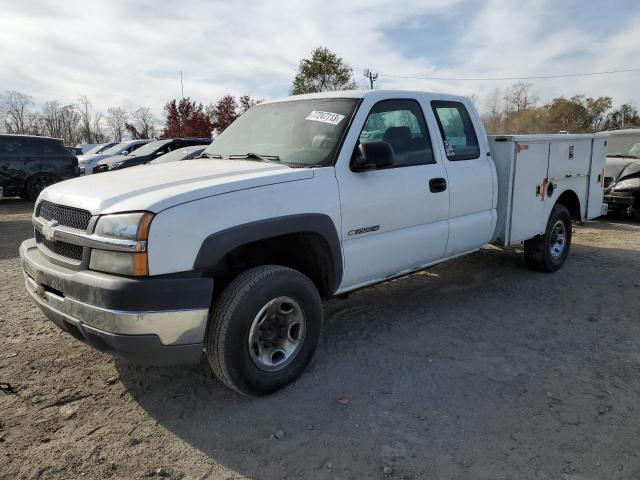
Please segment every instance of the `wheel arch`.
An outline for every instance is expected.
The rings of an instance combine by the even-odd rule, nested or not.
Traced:
[[[565,206],[569,210],[571,217],[574,221],[581,221],[583,217],[582,218],[582,213],[580,201],[578,196],[573,189],[567,189],[559,196],[555,204],[559,204]]]
[[[291,267],[307,275],[315,285],[323,298],[330,298],[342,282],[343,269],[342,254],[339,238],[333,220],[326,214],[297,214],[256,221],[226,229],[209,235],[203,242],[196,257],[193,268],[203,270],[217,279],[216,284],[221,286],[246,269],[260,265],[275,264]]]

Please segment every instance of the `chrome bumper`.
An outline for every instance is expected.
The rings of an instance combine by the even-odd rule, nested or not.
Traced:
[[[197,272],[171,276],[136,278],[115,276],[79,268],[74,270],[54,263],[38,249],[34,240],[30,239],[21,244],[20,251],[26,290],[49,320],[76,338],[98,349],[133,362],[152,364],[167,364],[198,363],[201,358],[210,305],[213,292],[213,279],[199,276]]]
[[[34,279],[25,273],[25,286],[27,291],[45,314],[53,313],[63,317],[77,327],[87,326],[105,333],[127,335],[156,335],[163,345],[173,345],[199,343],[203,342],[208,316],[208,309],[201,309],[166,311],[152,311],[142,312],[110,310],[94,306],[66,297],[60,296],[37,285]]]

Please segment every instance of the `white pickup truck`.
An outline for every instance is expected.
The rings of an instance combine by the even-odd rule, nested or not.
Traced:
[[[242,115],[205,150],[205,158],[129,169],[65,181],[44,189],[36,202],[33,217],[36,238],[25,241],[20,248],[26,288],[48,318],[71,335],[99,349],[130,360],[157,364],[199,362],[204,354],[214,373],[228,386],[246,395],[266,395],[290,383],[304,371],[318,344],[323,319],[322,300],[423,269],[494,243],[502,245],[524,244],[525,263],[538,271],[551,272],[562,266],[569,252],[573,222],[598,217],[603,211],[603,174],[606,138],[596,135],[486,136],[480,118],[468,98],[413,91],[346,91],[297,96],[260,104]]]

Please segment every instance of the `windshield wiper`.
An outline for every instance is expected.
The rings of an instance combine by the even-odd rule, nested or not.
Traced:
[[[218,159],[222,159],[222,155],[217,154],[213,153],[209,153],[203,152],[198,158],[203,158]]]
[[[613,154],[611,155],[607,155],[608,157],[613,158],[627,158],[638,159],[639,157],[633,155],[623,154]]]
[[[273,163],[280,162],[279,156],[275,155],[261,155],[254,153],[249,152],[249,153],[238,155],[229,155],[228,159],[239,159],[256,160],[265,162],[269,163]]]

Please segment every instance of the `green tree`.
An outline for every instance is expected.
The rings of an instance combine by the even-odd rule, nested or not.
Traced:
[[[586,98],[585,105],[588,111],[589,118],[592,131],[596,132],[602,130],[606,112],[612,107],[612,98],[608,96],[600,97],[595,99],[591,98]]]
[[[342,59],[325,47],[318,47],[312,53],[310,59],[302,59],[299,64],[298,71],[294,78],[291,93],[293,95],[329,91],[355,89],[357,84],[352,80],[353,69]]]
[[[626,103],[615,109],[608,114],[603,124],[603,128],[606,130],[610,130],[640,126],[640,116],[635,106],[630,103]]]

